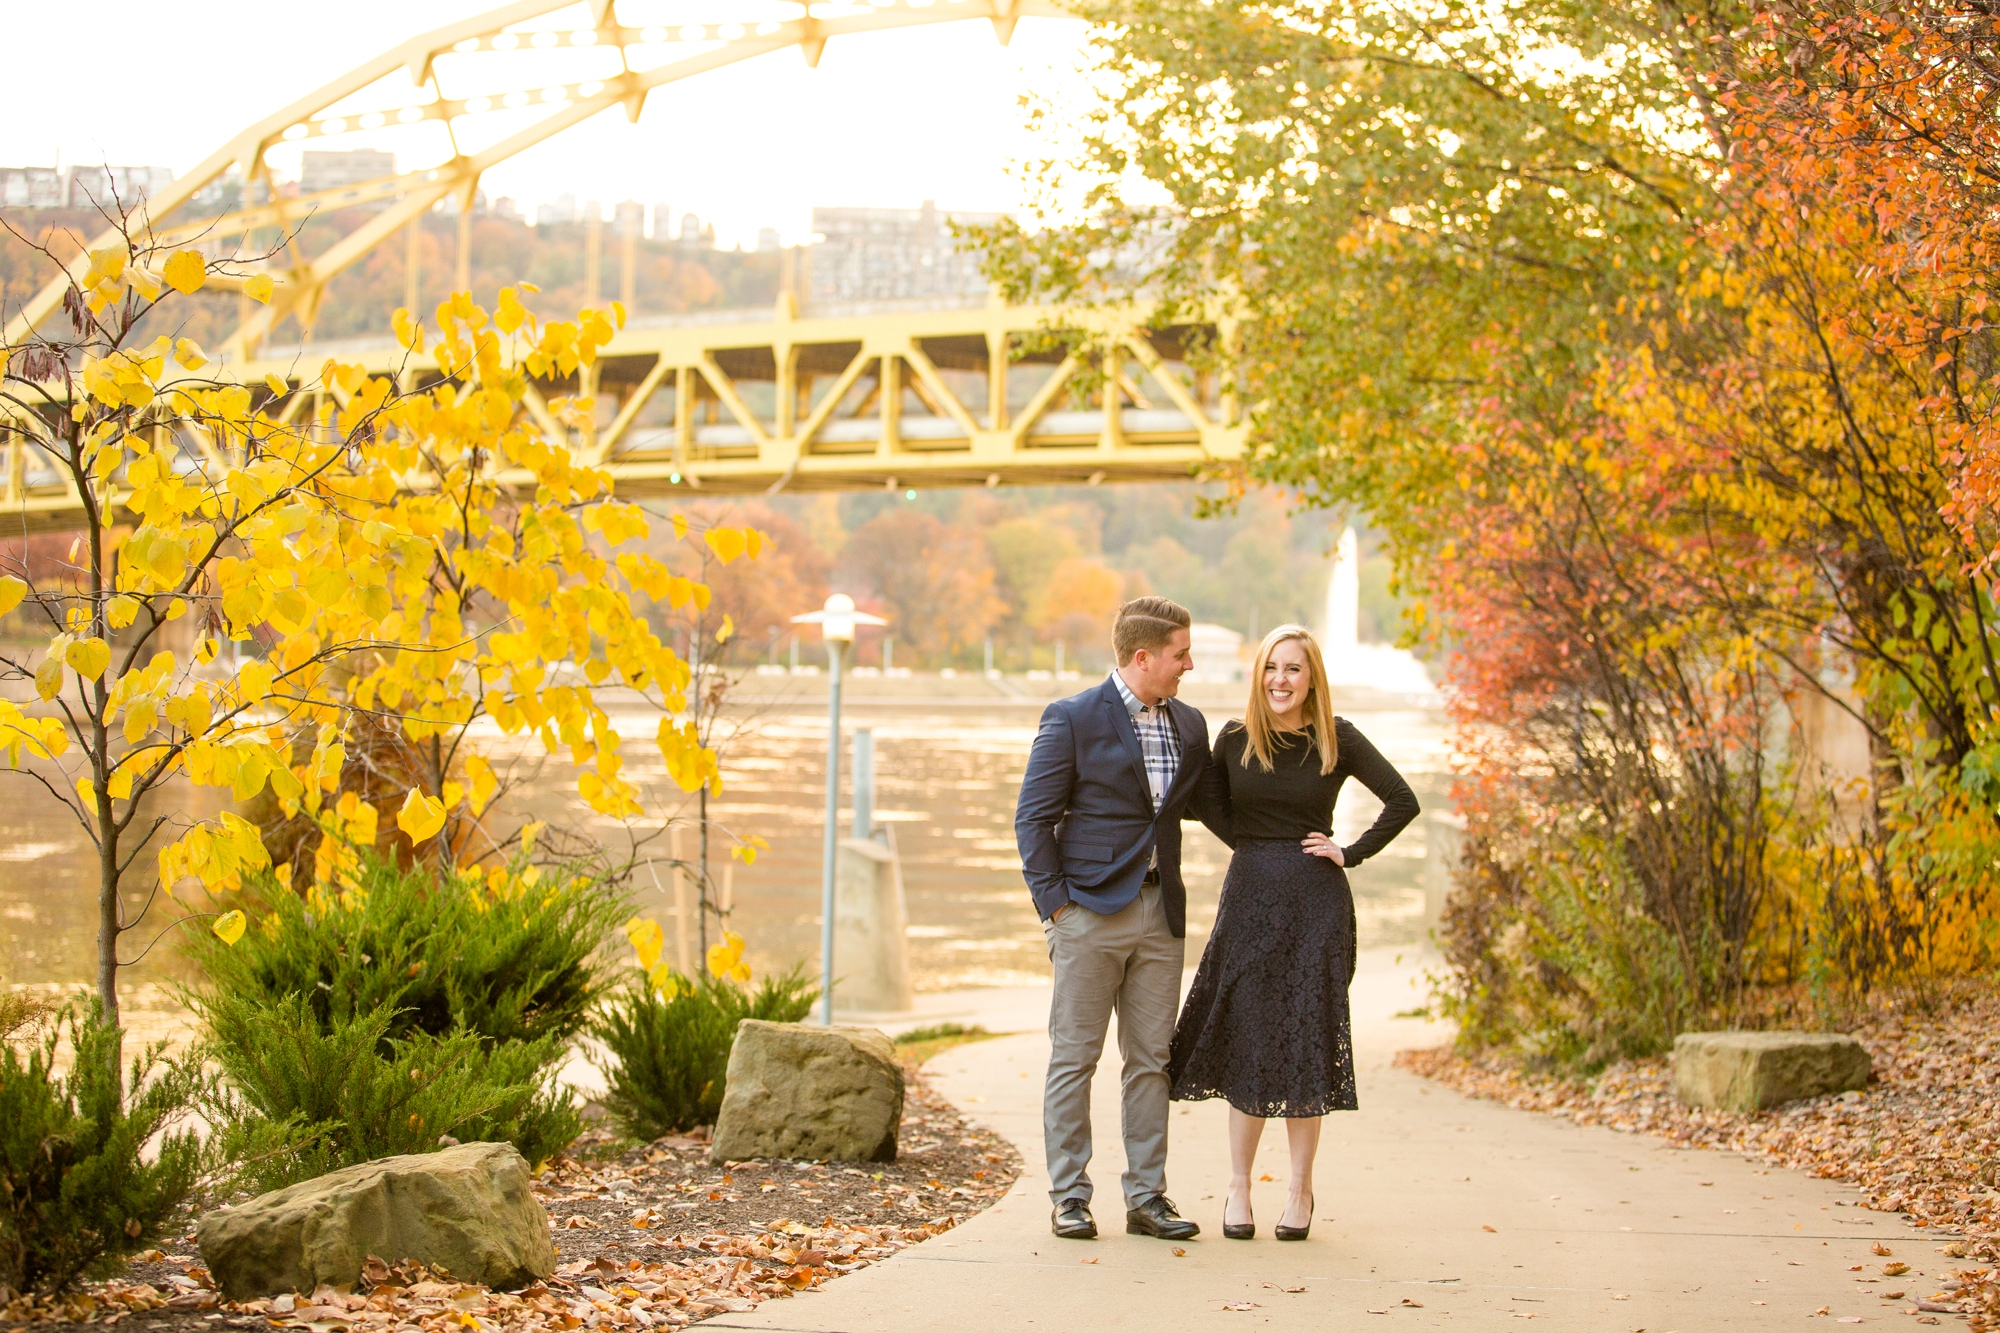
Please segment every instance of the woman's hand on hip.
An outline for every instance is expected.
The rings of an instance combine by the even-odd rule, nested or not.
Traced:
[[[1302,847],[1307,854],[1326,858],[1341,866],[1345,865],[1342,849],[1327,835],[1319,832],[1313,832],[1303,840]]]

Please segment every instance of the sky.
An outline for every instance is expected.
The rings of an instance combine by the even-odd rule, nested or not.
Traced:
[[[513,196],[527,212],[567,191],[610,207],[625,197],[713,220],[721,245],[753,244],[758,227],[777,226],[785,244],[806,242],[813,205],[917,206],[931,198],[947,209],[1006,210],[1024,202],[1014,163],[1047,152],[1027,138],[1019,102],[1025,92],[1066,99],[1081,91],[1082,23],[1024,18],[1005,49],[984,19],[833,39],[814,70],[792,49],[656,89],[636,126],[615,108],[495,168],[482,183],[488,197]],[[163,165],[183,174],[249,124],[412,36],[489,8],[489,0],[350,0],[311,6],[291,0],[211,0],[165,7],[156,0],[86,0],[91,19],[86,48],[74,12],[59,6],[15,6],[9,16],[10,76],[0,83],[0,166]],[[314,147],[407,147],[377,134],[317,140]],[[714,21],[744,0],[714,0],[699,7]],[[281,171],[297,169],[281,149],[272,159]],[[413,87],[401,78],[393,92],[414,99]]]

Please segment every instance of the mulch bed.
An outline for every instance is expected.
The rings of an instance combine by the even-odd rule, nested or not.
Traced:
[[[1401,1052],[1396,1063],[1464,1093],[1616,1130],[1652,1134],[1680,1146],[1737,1152],[1766,1165],[1779,1165],[1854,1184],[1865,1193],[1860,1206],[1904,1215],[1921,1236],[1937,1241],[1952,1276],[1906,1293],[1915,1322],[1937,1322],[1937,1315],[1967,1314],[1974,1330],[2000,1330],[2000,997],[1989,987],[1969,987],[1916,1003],[1908,996],[1880,1001],[1849,1029],[1873,1057],[1874,1080],[1867,1089],[1746,1114],[1691,1108],[1675,1099],[1667,1057],[1616,1063],[1590,1083],[1532,1077],[1495,1059],[1461,1056],[1448,1047]],[[1888,1278],[1910,1272],[1908,1263],[1884,1263]]]
[[[908,1085],[896,1163],[863,1164],[774,1160],[709,1164],[706,1138],[668,1138],[608,1158],[609,1132],[589,1132],[538,1176],[535,1191],[550,1213],[559,1262],[556,1276],[516,1294],[497,1292],[408,1265],[372,1264],[358,1288],[239,1303],[222,1301],[186,1234],[183,1253],[150,1252],[121,1275],[57,1303],[17,1301],[0,1311],[11,1324],[66,1319],[177,1333],[268,1325],[332,1333],[358,1326],[445,1333],[534,1333],[583,1327],[674,1328],[804,1292],[954,1227],[1004,1195],[1020,1171],[1020,1157],[1004,1140],[970,1123],[908,1068]]]

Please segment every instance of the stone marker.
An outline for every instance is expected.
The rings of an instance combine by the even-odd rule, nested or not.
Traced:
[[[736,1033],[727,1068],[726,1087],[710,1156],[713,1162],[759,1158],[871,1161],[894,1161],[905,1086],[889,1037],[872,1028],[773,1023],[746,1019]]]
[[[422,1154],[390,1157],[351,1167],[263,1195],[240,1205],[208,1211],[198,1223],[198,1243],[203,1260],[227,1299],[242,1300],[358,1282],[365,1259],[372,1254],[392,1264],[410,1259],[448,1271],[455,1280],[514,1289],[553,1274],[556,1261],[547,1212],[532,1194],[529,1166],[511,1144],[478,1142]]]
[[[1682,1034],[1676,1039],[1672,1062],[1676,1095],[1691,1105],[1736,1111],[1753,1111],[1787,1101],[1865,1087],[1873,1073],[1870,1056],[1857,1040],[1847,1035],[1777,1031],[1730,1031]]]

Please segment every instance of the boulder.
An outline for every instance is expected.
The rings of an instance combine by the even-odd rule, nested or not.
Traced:
[[[1688,1104],[1732,1111],[1754,1111],[1786,1101],[1863,1088],[1873,1074],[1869,1053],[1853,1038],[1847,1035],[1777,1031],[1728,1031],[1682,1034],[1676,1039],[1672,1062],[1676,1095]]]
[[[547,1212],[532,1194],[529,1166],[511,1144],[478,1142],[425,1154],[390,1157],[347,1168],[202,1215],[197,1238],[203,1260],[227,1299],[241,1300],[357,1282],[370,1254],[392,1263],[411,1259],[448,1272],[456,1280],[513,1289],[553,1274],[556,1259]]]
[[[775,1023],[745,1019],[735,1035],[727,1068],[726,1085],[710,1156],[714,1162],[760,1158],[871,1161],[894,1161],[904,1094],[904,1080],[889,1037],[875,1029]]]

